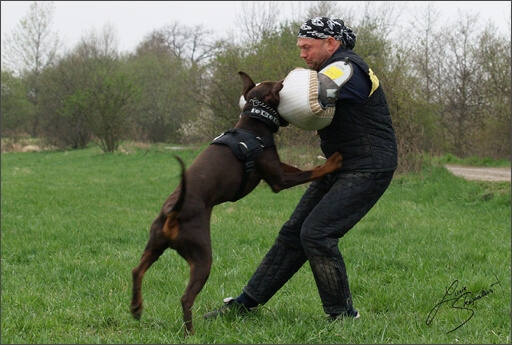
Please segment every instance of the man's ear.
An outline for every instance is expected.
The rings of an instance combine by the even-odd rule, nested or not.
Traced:
[[[327,38],[327,42],[329,50],[334,51],[340,46],[341,42],[336,40],[331,36]]]

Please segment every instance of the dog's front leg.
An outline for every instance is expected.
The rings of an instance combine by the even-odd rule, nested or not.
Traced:
[[[301,172],[302,170],[298,168],[287,164],[283,162],[280,162],[282,170],[286,173],[290,173]]]
[[[336,152],[322,165],[309,170],[301,170],[281,162],[279,172],[276,172],[272,164],[263,164],[264,169],[263,178],[270,186],[274,192],[278,192],[282,190],[318,179],[341,168],[342,164],[342,158],[341,154]]]

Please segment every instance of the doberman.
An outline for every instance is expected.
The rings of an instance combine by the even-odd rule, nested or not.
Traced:
[[[283,80],[277,82],[265,81],[256,85],[246,73],[239,71],[243,83],[243,95],[246,101],[239,119],[234,128],[220,135],[204,150],[199,154],[187,170],[181,158],[175,156],[181,166],[181,181],[175,190],[165,201],[159,213],[150,226],[149,239],[142,255],[139,265],[132,270],[133,283],[132,288],[131,313],[135,319],[140,319],[143,308],[142,304],[141,287],[144,274],[168,247],[177,251],[190,265],[190,280],[181,299],[185,329],[185,336],[194,333],[192,318],[192,307],[209,276],[212,263],[212,253],[210,233],[210,220],[213,207],[227,201],[236,201],[253,191],[261,180],[265,181],[275,193],[294,186],[312,181],[341,168],[342,162],[341,154],[337,153],[333,155],[322,165],[309,170],[302,170],[281,162],[273,138],[279,127],[289,124],[277,112],[280,99],[279,92],[283,87]]]

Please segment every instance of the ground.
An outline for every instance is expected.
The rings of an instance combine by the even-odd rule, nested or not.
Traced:
[[[469,180],[499,181],[511,181],[511,168],[499,168],[477,167],[472,167],[452,165],[445,165],[445,167],[455,175],[464,177]]]

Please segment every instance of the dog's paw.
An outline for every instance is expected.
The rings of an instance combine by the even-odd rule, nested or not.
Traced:
[[[342,167],[342,162],[343,158],[341,154],[339,152],[335,152],[334,154],[330,156],[326,163],[326,164],[328,163],[332,164],[337,167],[336,168],[335,170],[336,170]]]
[[[136,306],[131,306],[130,311],[134,319],[135,318],[136,320],[140,320],[142,313],[142,309],[143,309],[142,305],[138,305]]]

